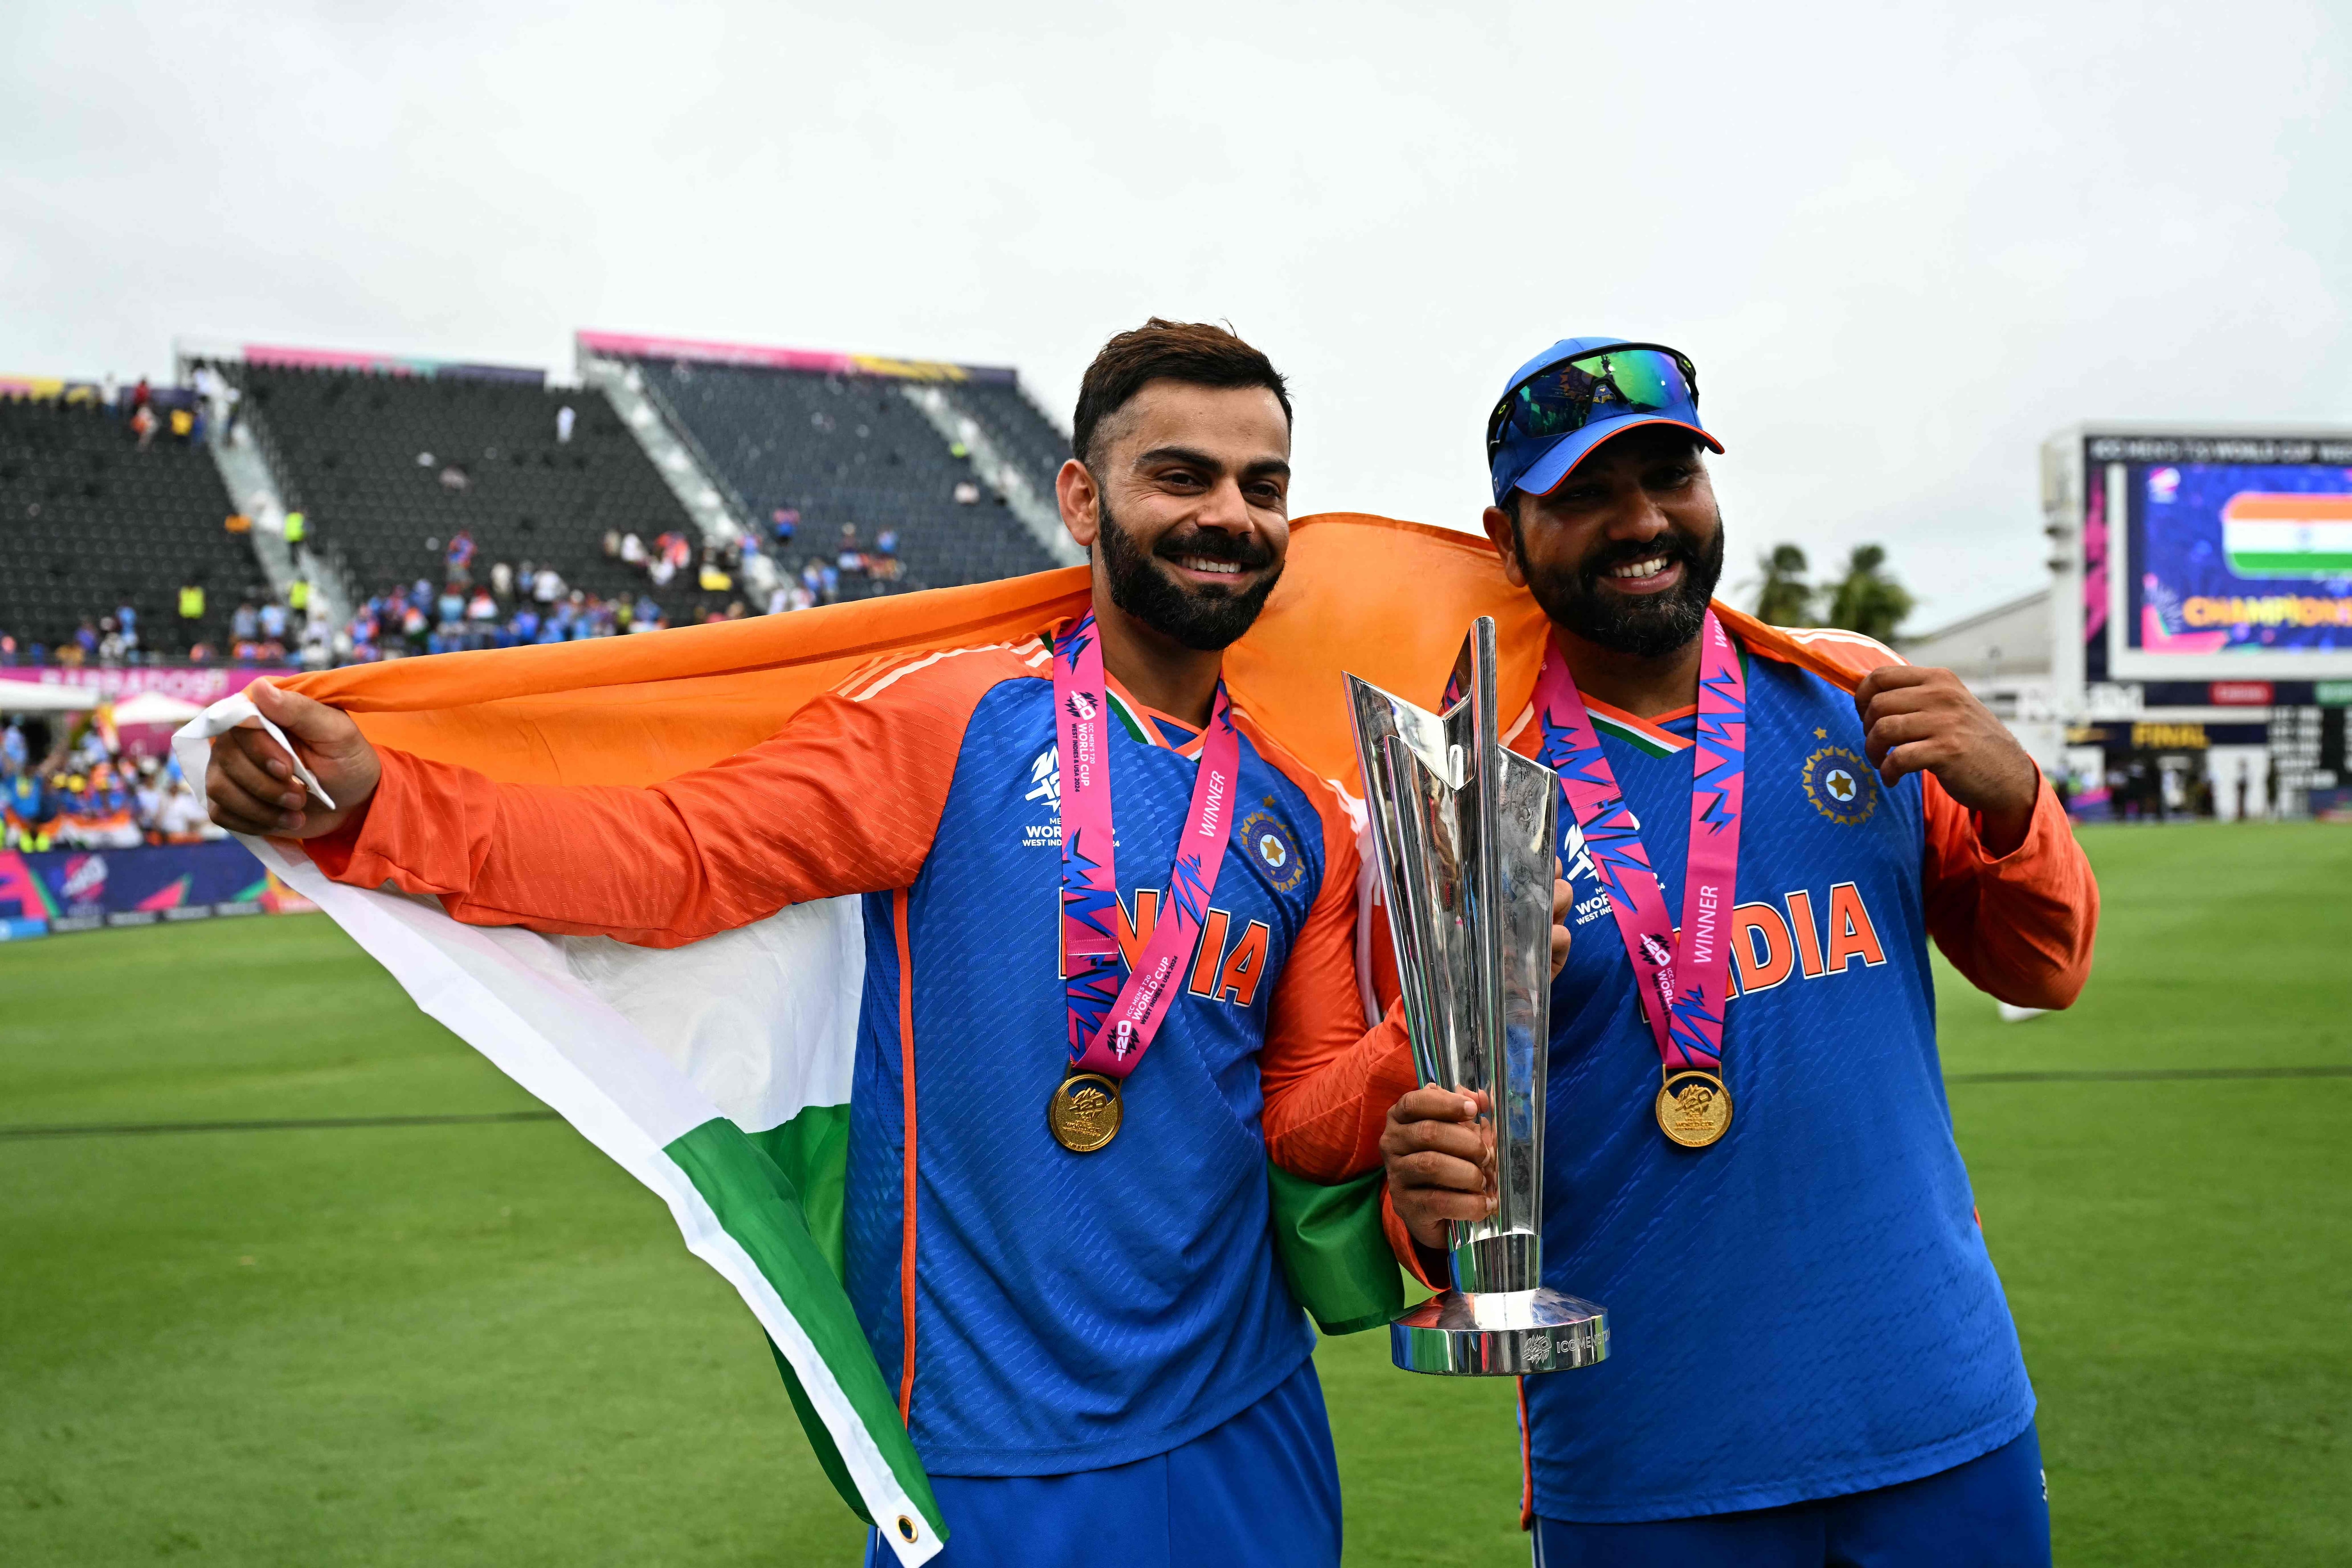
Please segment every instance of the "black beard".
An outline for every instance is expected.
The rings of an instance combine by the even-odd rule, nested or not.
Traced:
[[[1254,624],[1281,574],[1279,566],[1245,590],[1183,584],[1156,564],[1155,558],[1188,555],[1236,563],[1245,571],[1256,571],[1273,561],[1272,552],[1257,540],[1203,529],[1182,530],[1163,537],[1151,553],[1145,552],[1103,504],[1100,510],[1099,541],[1113,605],[1182,646],[1199,651],[1220,651],[1240,638]]]
[[[1572,569],[1529,576],[1530,592],[1553,622],[1598,647],[1637,657],[1658,658],[1683,648],[1698,637],[1724,563],[1725,543],[1719,510],[1713,538],[1703,546],[1675,528],[1649,542],[1624,542],[1601,547]],[[1601,586],[1604,574],[1616,564],[1654,555],[1663,549],[1668,564],[1679,563],[1685,568],[1683,584],[1668,594],[1654,595],[1630,595]],[[1528,558],[1514,510],[1514,529],[1522,563]]]

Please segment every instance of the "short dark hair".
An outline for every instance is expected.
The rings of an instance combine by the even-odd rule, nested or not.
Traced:
[[[1285,380],[1264,353],[1243,340],[1227,326],[1210,323],[1181,323],[1153,317],[1141,326],[1112,336],[1084,374],[1073,421],[1072,452],[1080,462],[1091,466],[1097,433],[1102,423],[1132,400],[1148,383],[1161,378],[1216,388],[1263,386],[1276,395],[1287,426],[1294,416]]]

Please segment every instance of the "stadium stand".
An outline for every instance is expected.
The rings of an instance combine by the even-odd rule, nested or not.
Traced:
[[[1055,563],[935,428],[901,395],[900,383],[888,377],[651,358],[635,360],[650,394],[699,449],[757,526],[783,508],[800,513],[796,541],[777,553],[788,568],[810,557],[831,557],[844,525],[855,525],[867,544],[885,529],[897,531],[903,574],[887,587],[907,589],[956,585],[1045,570]],[[977,486],[977,505],[956,500],[958,485]],[[887,586],[863,581],[844,584],[845,594]],[[1059,458],[1043,470],[1046,491]],[[1030,418],[1051,432],[1043,416],[1030,408]]]
[[[224,527],[232,507],[212,458],[200,442],[164,434],[142,450],[126,416],[111,415],[92,401],[12,398],[0,401],[0,627],[25,644],[64,645],[87,616],[95,621],[126,604],[137,612],[141,647],[148,655],[183,656],[195,641],[220,649],[234,609],[263,579],[250,543]],[[204,616],[184,621],[179,613],[180,590],[192,583],[205,589]]]
[[[1016,381],[975,380],[945,384],[943,389],[957,409],[982,424],[1003,458],[1020,464],[1045,494],[1051,494],[1055,475],[1072,455],[1070,437],[1056,427]]]
[[[479,578],[497,562],[553,567],[569,584],[607,599],[649,591],[645,575],[605,554],[605,534],[634,532],[648,544],[665,531],[700,536],[602,393],[591,388],[552,388],[510,376],[414,375],[234,363],[219,367],[246,393],[245,407],[292,507],[304,511],[315,546],[337,565],[362,597],[393,584],[443,582],[447,544],[462,530],[475,544],[471,574]],[[652,595],[672,619],[726,605],[730,594],[702,595],[689,572]],[[575,410],[569,441],[559,439],[560,410]]]

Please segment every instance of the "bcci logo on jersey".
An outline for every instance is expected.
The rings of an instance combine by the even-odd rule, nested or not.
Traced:
[[[1832,746],[1815,751],[1804,763],[1801,778],[1808,799],[1823,816],[1844,826],[1858,826],[1867,820],[1874,810],[1878,792],[1876,776],[1862,758],[1847,748]]]
[[[1286,825],[1269,810],[1250,812],[1240,823],[1238,840],[1257,861],[1274,891],[1287,894],[1298,886],[1307,868]]]

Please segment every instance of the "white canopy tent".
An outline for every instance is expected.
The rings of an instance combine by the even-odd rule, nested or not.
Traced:
[[[204,705],[151,689],[117,702],[112,711],[117,725],[182,724],[204,711]]]
[[[54,713],[84,711],[94,708],[106,700],[105,693],[95,689],[13,680],[0,680],[0,713]]]

